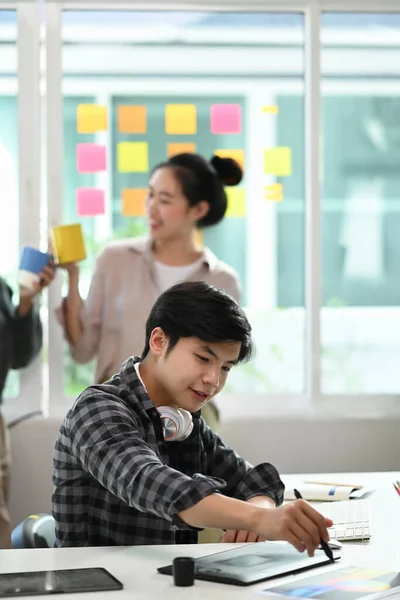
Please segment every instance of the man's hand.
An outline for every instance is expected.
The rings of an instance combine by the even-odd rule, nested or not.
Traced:
[[[222,543],[249,543],[262,542],[266,539],[254,532],[243,531],[228,530],[221,536],[219,542]],[[276,506],[274,501],[270,497],[264,496],[255,496],[247,501],[247,503],[255,505],[265,509],[272,509]]]
[[[266,540],[276,541],[281,540],[289,542],[300,552],[307,550],[308,555],[313,557],[315,550],[319,547],[321,537],[324,541],[329,542],[329,536],[327,528],[332,526],[332,521],[324,517],[304,500],[298,500],[271,510],[266,510],[262,507],[258,511],[253,527],[254,533],[243,531],[228,531],[221,537],[220,542],[231,543],[259,542]]]
[[[325,518],[308,503],[301,499],[279,507],[271,511],[260,511],[256,518],[256,522],[253,527],[260,535],[271,541],[282,540],[289,542],[300,552],[307,550],[308,556],[314,556],[315,550],[319,547],[321,538],[328,543],[329,535],[327,528],[332,526],[333,522],[329,519]]]

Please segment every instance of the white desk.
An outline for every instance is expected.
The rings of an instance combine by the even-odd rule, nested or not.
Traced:
[[[197,557],[228,549],[234,545],[208,545],[115,547],[109,548],[85,548],[18,550],[0,550],[0,572],[91,567],[104,567],[124,583],[124,590],[100,595],[108,600],[122,600],[128,596],[133,600],[175,600],[181,598],[187,600],[205,600],[218,600],[226,598],[257,598],[251,593],[256,589],[261,589],[276,585],[277,581],[261,583],[247,588],[219,584],[203,581],[196,581],[194,587],[184,588],[174,587],[172,577],[158,574],[157,567],[169,564],[175,556],[187,555]],[[398,474],[385,473],[381,474],[312,475],[313,478],[364,484],[376,488],[375,493],[371,497],[371,505],[372,537],[369,543],[347,542],[343,544],[342,557],[337,565],[367,566],[386,569],[400,570],[400,499],[395,492],[391,482],[400,476]],[[68,596],[73,600],[90,600],[88,594],[76,594]],[[284,482],[288,485],[300,476],[282,476]]]

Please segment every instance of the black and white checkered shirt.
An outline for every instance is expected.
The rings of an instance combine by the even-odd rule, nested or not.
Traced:
[[[139,359],[131,357],[122,365],[120,373],[104,384],[91,386],[82,393],[68,413],[60,429],[54,452],[53,469],[54,489],[52,499],[58,546],[86,546],[197,543],[197,529],[185,524],[177,515],[216,491],[241,500],[247,500],[256,495],[270,496],[277,504],[282,504],[284,487],[275,468],[267,462],[253,467],[231,449],[208,427],[198,413],[193,414],[194,428],[192,433],[184,442],[164,442],[160,416],[136,374],[134,363]]]

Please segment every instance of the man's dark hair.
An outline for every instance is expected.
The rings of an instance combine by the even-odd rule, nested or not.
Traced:
[[[180,338],[196,337],[205,342],[214,343],[230,341],[242,343],[237,363],[247,362],[251,357],[253,349],[251,335],[251,327],[244,311],[231,296],[222,290],[203,282],[184,282],[173,286],[160,295],[153,307],[146,323],[146,343],[141,357],[142,361],[150,351],[149,343],[152,331],[158,327],[162,328],[169,340],[168,353],[174,348]]]

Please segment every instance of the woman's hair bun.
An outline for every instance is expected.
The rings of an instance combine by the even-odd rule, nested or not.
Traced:
[[[241,181],[243,177],[243,171],[241,167],[237,161],[231,158],[223,158],[219,156],[215,155],[211,158],[210,162],[217,174],[223,185],[228,186],[233,186],[238,185]]]

